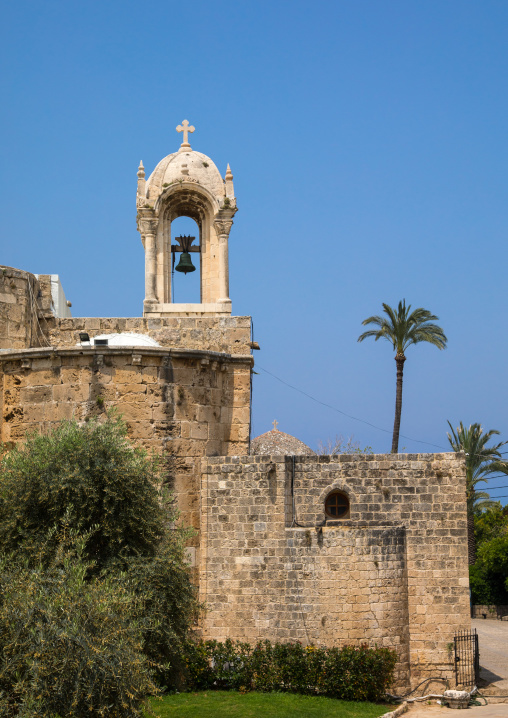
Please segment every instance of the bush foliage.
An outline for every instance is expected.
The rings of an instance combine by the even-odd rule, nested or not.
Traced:
[[[0,716],[10,705],[14,715],[92,715],[119,718],[138,716],[142,697],[155,690],[155,683],[173,685],[182,671],[181,656],[199,607],[185,557],[185,543],[190,534],[176,525],[177,516],[169,499],[158,488],[162,481],[160,462],[130,445],[123,422],[111,414],[102,424],[94,420],[81,426],[74,422],[64,422],[47,435],[30,434],[25,444],[12,450],[0,463],[0,679]],[[35,700],[38,708],[29,708]]]
[[[168,519],[163,507],[157,485],[160,467],[157,461],[142,450],[132,446],[127,438],[126,426],[119,418],[110,415],[103,423],[93,420],[83,425],[73,421],[64,421],[48,434],[31,433],[24,443],[17,446],[4,457],[0,467],[0,548],[7,553],[14,552],[38,563],[51,560],[58,544],[59,531],[66,522],[79,532],[86,532],[95,527],[86,547],[86,557],[99,572],[120,554],[125,557],[134,555],[155,556],[157,546],[164,533],[164,524]],[[47,539],[50,531],[53,539]]]
[[[486,605],[508,605],[508,510],[498,505],[483,512],[475,517],[475,536],[477,544],[477,559],[474,565],[470,567],[470,584],[473,604]]]
[[[32,434],[23,445],[12,450],[0,463],[0,715],[48,718],[63,717],[134,718],[140,716],[146,696],[157,692],[157,686],[193,689],[228,688],[320,694],[351,700],[381,700],[392,679],[397,654],[390,650],[365,647],[321,648],[264,642],[252,646],[239,642],[193,641],[191,628],[199,609],[185,559],[186,531],[175,527],[176,513],[157,487],[161,484],[160,463],[129,444],[123,422],[111,415],[102,424],[94,420],[80,427],[76,422],[65,422],[45,436]]]
[[[72,718],[83,718],[90,715],[114,718],[132,718],[140,715],[146,696],[155,692],[156,688],[150,677],[147,660],[143,653],[143,626],[139,618],[139,598],[117,580],[105,575],[88,580],[90,566],[83,558],[87,537],[76,537],[73,548],[64,549],[47,567],[32,567],[4,562],[0,567],[0,642],[2,649],[2,660],[0,664],[0,714],[26,717],[51,718],[56,715]]]
[[[140,599],[137,604],[137,617],[146,627],[143,632],[143,652],[152,666],[154,675],[159,685],[171,688],[179,687],[183,666],[182,659],[191,631],[191,627],[195,624],[200,608],[196,600],[196,590],[189,580],[189,569],[185,559],[183,537],[178,541],[178,536],[168,535],[160,544],[156,555],[148,558],[140,557],[131,557],[125,570],[121,572],[121,564],[119,568],[120,581],[126,581],[134,594]]]
[[[272,643],[268,641],[259,642],[254,646],[245,643],[228,640],[223,643],[215,641],[203,641],[189,644],[186,652],[187,672],[187,686],[188,690],[227,689],[292,692],[311,695],[318,694],[346,700],[363,701],[381,701],[392,681],[397,657],[395,651],[385,648],[377,648],[345,646],[341,648],[305,647],[298,643]]]

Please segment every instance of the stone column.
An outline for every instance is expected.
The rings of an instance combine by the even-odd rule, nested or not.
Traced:
[[[229,296],[229,272],[228,249],[228,239],[230,230],[233,223],[232,218],[223,218],[214,220],[214,225],[219,241],[219,297],[217,300],[218,303],[231,303]]]
[[[157,223],[152,220],[142,220],[140,224],[141,226],[141,234],[143,243],[145,250],[145,302],[153,303],[157,302],[157,298],[155,289],[156,275],[156,231]]]

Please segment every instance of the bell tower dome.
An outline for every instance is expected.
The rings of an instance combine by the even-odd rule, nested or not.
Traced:
[[[228,248],[229,235],[237,209],[231,170],[228,164],[224,180],[213,161],[205,155],[191,149],[187,136],[195,130],[185,119],[176,129],[183,134],[183,141],[178,151],[163,158],[146,181],[142,161],[138,169],[137,204],[137,224],[145,252],[145,294],[143,315],[147,317],[159,317],[179,314],[185,316],[215,314],[230,315]],[[171,269],[174,257],[185,251],[182,261],[184,266],[190,266],[192,252],[200,252],[200,302],[195,304],[180,304],[171,302]],[[171,222],[182,216],[189,217],[195,221],[199,229],[198,243],[174,242],[171,233]]]

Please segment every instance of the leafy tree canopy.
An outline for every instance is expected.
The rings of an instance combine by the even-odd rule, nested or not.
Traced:
[[[74,421],[64,422],[46,435],[33,434],[4,457],[0,465],[0,557],[4,562],[4,585],[0,584],[0,606],[12,571],[20,580],[20,602],[30,594],[29,577],[39,575],[43,585],[62,564],[60,555],[71,533],[80,541],[79,560],[84,572],[81,578],[90,584],[90,596],[107,586],[115,612],[122,605],[119,596],[130,595],[128,610],[118,619],[135,622],[138,628],[139,648],[158,681],[170,687],[179,680],[183,648],[189,638],[199,607],[184,550],[190,532],[175,525],[177,515],[171,503],[158,488],[162,481],[162,463],[129,443],[124,422],[111,413],[102,424],[95,420],[80,426]],[[119,660],[136,671],[137,659],[127,650],[118,652]],[[58,656],[48,655],[48,681],[57,680],[52,667],[58,665]],[[90,667],[91,675],[101,670],[97,651]],[[0,655],[6,646],[0,624]],[[5,690],[14,690],[6,678]],[[27,645],[27,656],[33,647]],[[21,584],[28,586],[24,594]],[[51,600],[47,611],[53,610]]]
[[[475,534],[478,548],[476,563],[470,567],[470,581],[473,603],[487,605],[506,605],[508,601],[508,510],[503,508],[497,503],[493,507],[474,516]]]
[[[498,501],[492,508],[479,514],[475,518],[475,537],[478,546],[494,538],[504,535],[508,530],[508,507],[502,508]]]
[[[55,556],[43,567],[39,565],[28,566],[22,560],[0,560],[0,644],[2,659],[0,663],[0,715],[46,718],[84,718],[92,715],[113,718],[141,718],[146,696],[158,691],[152,680],[149,660],[143,652],[143,626],[150,621],[142,615],[142,598],[131,591],[127,583],[112,575],[102,574],[89,580],[90,566],[85,559],[87,535],[78,536],[71,528],[62,538]]]
[[[159,464],[142,450],[133,447],[127,439],[125,424],[113,414],[102,423],[93,420],[83,425],[67,420],[45,435],[34,433],[28,436],[24,444],[18,445],[4,457],[0,465],[0,550],[4,553],[19,552],[38,560],[50,560],[57,546],[59,534],[67,524],[82,534],[94,528],[86,547],[86,558],[100,570],[117,556],[154,555],[164,532],[164,523],[169,518],[161,503],[161,496],[158,488]]]

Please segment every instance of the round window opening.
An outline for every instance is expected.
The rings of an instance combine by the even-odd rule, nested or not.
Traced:
[[[325,501],[325,512],[327,517],[334,519],[344,518],[349,516],[350,503],[347,495],[340,491],[335,491],[328,495]]]

